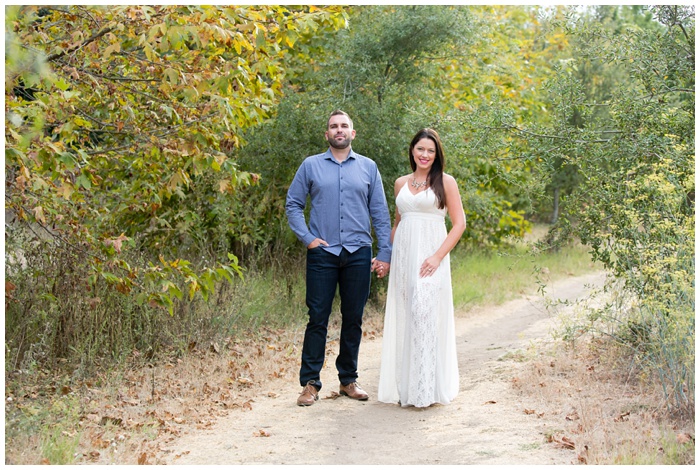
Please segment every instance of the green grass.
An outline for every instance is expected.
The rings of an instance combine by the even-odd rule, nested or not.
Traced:
[[[81,409],[77,395],[51,396],[42,395],[31,401],[25,398],[20,406],[10,409],[5,418],[6,431],[5,442],[6,448],[10,446],[25,452],[38,452],[38,455],[26,456],[37,463],[64,465],[74,463],[81,435],[77,424],[80,420]]]
[[[611,463],[617,465],[685,465],[694,464],[694,442],[682,443],[678,442],[674,433],[666,430],[658,440],[654,439],[644,440],[642,444],[630,441],[622,444],[611,450]]]
[[[591,260],[586,248],[579,245],[566,246],[557,252],[547,253],[536,253],[524,243],[498,252],[469,251],[465,249],[457,249],[451,254],[453,294],[455,308],[467,308],[476,306],[501,304],[520,295],[536,293],[541,285],[545,285],[551,281],[569,276],[580,275],[599,269]]]

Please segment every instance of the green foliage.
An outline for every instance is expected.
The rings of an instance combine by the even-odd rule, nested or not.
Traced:
[[[135,287],[128,296],[111,287],[107,280],[99,277],[93,285],[86,282],[89,272],[78,256],[66,251],[59,251],[49,257],[44,246],[28,243],[19,260],[11,259],[7,266],[5,325],[5,363],[8,370],[35,371],[59,366],[67,360],[75,377],[91,376],[97,370],[136,354],[151,360],[184,353],[192,342],[202,344],[254,330],[263,325],[279,327],[303,316],[303,277],[295,276],[294,265],[268,264],[264,272],[251,267],[244,278],[236,276],[233,282],[217,286],[207,298],[192,295],[192,283],[178,283],[167,280],[166,274],[155,269],[146,276],[162,277],[160,289],[154,293],[163,293],[163,298],[155,298],[144,288]],[[205,270],[199,279],[211,279],[211,275]],[[163,315],[163,307],[171,310],[171,315]],[[167,272],[168,266],[155,266]]]
[[[464,203],[467,219],[466,239],[481,246],[497,246],[510,237],[520,237],[530,229],[530,219],[534,219],[547,182],[533,176],[533,167],[541,163],[541,153],[551,151],[545,146],[532,145],[543,127],[550,124],[554,118],[547,108],[545,98],[541,91],[546,80],[554,74],[555,66],[567,53],[570,44],[562,28],[553,27],[554,19],[562,14],[560,8],[549,11],[540,7],[521,7],[485,6],[470,8],[476,18],[476,38],[472,53],[446,64],[441,71],[450,77],[449,81],[436,79],[436,92],[444,96],[439,125],[448,146],[452,146],[456,160],[449,168],[463,185]]]
[[[10,6],[6,11],[6,209],[13,225],[22,228],[8,232],[12,251],[18,258],[30,250],[37,263],[32,267],[43,283],[28,282],[21,266],[5,273],[19,297],[37,300],[87,297],[106,288],[132,297],[141,312],[156,307],[167,309],[173,316],[177,301],[210,298],[220,284],[243,274],[235,253],[237,240],[249,236],[234,212],[229,224],[218,225],[216,218],[227,203],[236,210],[249,187],[255,184],[259,175],[238,170],[234,156],[243,143],[242,132],[265,119],[280,97],[286,56],[300,37],[321,29],[342,27],[346,22],[340,8],[264,6],[231,7],[209,6],[113,6],[97,7],[79,6]],[[53,301],[28,315],[91,317],[83,302],[73,302],[71,314],[62,302]],[[64,261],[73,281],[56,296],[57,282],[45,281],[62,272],[58,267]],[[70,334],[85,334],[81,327]]]
[[[582,58],[624,68],[630,77],[629,85],[615,89],[606,103],[608,113],[588,116],[582,130],[567,129],[567,152],[584,177],[574,195],[577,204],[569,208],[568,219],[576,224],[575,233],[591,248],[594,259],[602,262],[623,284],[631,305],[627,321],[620,321],[622,331],[617,333],[622,341],[634,348],[644,366],[656,372],[667,393],[670,405],[680,408],[693,407],[694,373],[694,181],[695,177],[694,138],[694,25],[691,7],[665,6],[651,11],[664,27],[641,28],[634,26],[613,32],[596,23],[579,25],[574,31],[580,38]],[[582,110],[588,105],[579,84],[565,72],[553,89],[561,97],[567,92],[576,97],[572,104]],[[570,114],[562,102],[557,108],[562,116]]]
[[[448,50],[469,42],[469,16],[467,10],[454,7],[413,6],[363,6],[348,9],[350,27],[333,34],[318,35],[299,47],[299,54],[290,56],[290,62],[304,61],[304,73],[291,74],[284,98],[277,109],[275,118],[251,130],[246,136],[247,146],[241,152],[240,163],[242,170],[260,172],[264,187],[254,188],[254,201],[265,197],[270,203],[267,212],[261,212],[255,226],[263,226],[272,233],[289,232],[288,228],[278,226],[278,221],[285,221],[284,204],[286,190],[302,160],[309,155],[325,151],[328,145],[324,137],[328,116],[333,109],[342,108],[352,116],[357,136],[352,149],[375,160],[379,165],[385,190],[393,210],[393,183],[396,178],[410,170],[407,153],[408,142],[417,129],[427,124],[425,114],[407,110],[407,103],[430,106],[426,90],[436,61],[447,60]],[[299,248],[294,237],[288,239],[292,251]],[[312,58],[304,48],[316,48]],[[426,40],[415,41],[416,33]]]
[[[315,47],[313,58],[300,46],[301,53],[289,60],[312,60],[312,66],[292,75],[274,119],[251,130],[246,136],[249,145],[242,150],[240,165],[247,171],[259,171],[266,188],[255,188],[256,196],[283,197],[298,165],[304,157],[328,148],[323,136],[329,112],[338,106],[351,114],[357,133],[353,148],[377,161],[393,214],[393,181],[410,170],[407,149],[410,138],[420,127],[432,126],[442,134],[447,153],[447,170],[459,178],[469,224],[464,237],[467,242],[484,246],[498,246],[509,236],[520,236],[530,228],[525,216],[529,198],[520,189],[530,186],[527,165],[518,165],[518,152],[508,153],[509,139],[495,140],[490,123],[498,119],[500,107],[490,103],[479,106],[479,100],[496,100],[511,96],[518,89],[523,101],[502,112],[511,116],[525,105],[536,106],[532,86],[533,77],[539,69],[533,66],[522,79],[513,56],[508,79],[503,78],[503,67],[494,72],[491,65],[504,59],[501,45],[523,34],[519,29],[536,15],[536,10],[521,16],[514,12],[508,38],[488,36],[491,17],[481,18],[477,29],[474,8],[455,6],[362,6],[348,9],[350,27],[334,35],[316,36],[307,47]],[[262,215],[258,223],[262,225],[283,217],[283,213],[272,205],[274,212]],[[472,51],[490,48],[484,55]],[[504,82],[510,86],[500,94]]]

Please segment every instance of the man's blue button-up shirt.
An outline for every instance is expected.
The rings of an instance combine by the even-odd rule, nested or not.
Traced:
[[[351,150],[347,158],[341,163],[336,160],[329,149],[325,153],[307,157],[299,168],[288,190],[286,202],[286,212],[290,228],[306,247],[316,238],[324,239],[329,245],[323,248],[336,255],[340,254],[343,247],[352,253],[361,247],[372,245],[371,229],[373,226],[378,243],[377,260],[389,263],[391,259],[391,223],[380,173],[374,161]],[[306,222],[304,212],[308,196],[310,196],[311,208],[308,227]]]

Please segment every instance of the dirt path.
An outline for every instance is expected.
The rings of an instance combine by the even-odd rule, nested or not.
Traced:
[[[295,401],[301,388],[295,380],[278,380],[256,398],[251,411],[233,411],[210,429],[185,433],[165,449],[158,460],[167,464],[400,464],[422,465],[445,464],[572,464],[576,458],[573,452],[546,443],[545,432],[557,427],[557,423],[523,412],[529,407],[512,389],[510,381],[518,364],[509,352],[525,349],[534,341],[550,341],[549,331],[554,323],[551,312],[546,312],[542,297],[531,295],[491,309],[458,314],[456,320],[458,357],[460,366],[460,393],[452,404],[424,409],[405,408],[376,401],[382,339],[363,340],[360,355],[360,383],[370,395],[370,401],[360,402],[344,397],[332,398],[332,392],[337,392],[337,380],[332,362],[321,372],[324,387],[316,404],[310,407],[297,407]],[[600,273],[558,281],[547,289],[551,298],[572,300],[584,296],[587,285],[601,285],[603,278]]]

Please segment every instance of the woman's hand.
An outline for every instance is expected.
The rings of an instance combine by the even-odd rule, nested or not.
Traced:
[[[440,265],[441,261],[438,255],[433,255],[425,260],[422,264],[420,268],[419,274],[420,278],[432,276],[436,272]]]
[[[371,271],[377,273],[377,277],[382,278],[386,276],[389,272],[390,264],[388,263],[376,260],[376,258],[372,259]]]

